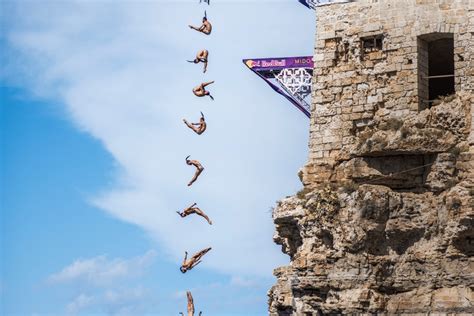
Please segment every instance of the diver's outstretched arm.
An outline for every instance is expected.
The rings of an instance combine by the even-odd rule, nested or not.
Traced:
[[[188,252],[186,250],[185,252],[185,256],[183,260],[183,265],[185,265],[187,261]]]

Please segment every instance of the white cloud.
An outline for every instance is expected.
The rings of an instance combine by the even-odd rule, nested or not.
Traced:
[[[87,284],[98,285],[108,285],[115,281],[122,279],[140,275],[148,267],[152,264],[156,256],[156,252],[152,250],[139,257],[130,259],[124,259],[118,258],[109,260],[105,255],[87,259],[78,259],[70,265],[64,268],[59,272],[52,275],[48,278],[50,283],[58,283],[83,282]]]
[[[62,2],[52,1],[10,3],[8,40],[11,49],[7,66],[9,80],[25,85],[37,94],[61,100],[74,123],[101,142],[117,163],[116,181],[91,199],[93,203],[115,217],[143,228],[161,244],[168,256],[178,265],[185,250],[192,252],[208,246],[214,247],[199,266],[230,274],[270,276],[273,269],[287,260],[271,240],[274,228],[268,209],[278,199],[297,190],[300,185],[295,172],[306,160],[307,127],[310,122],[241,65],[241,58],[254,57],[311,54],[313,19],[311,12],[289,0],[283,3],[237,2],[216,3],[207,9],[215,28],[211,37],[204,37],[188,29],[186,24],[199,21],[202,10],[197,3],[128,1],[110,3],[93,1]],[[122,264],[99,257],[90,260],[79,261],[52,278],[58,281],[77,278],[106,280],[124,274]],[[197,202],[212,218],[215,224],[211,227],[195,217],[180,219],[175,212],[193,202]],[[181,118],[196,119],[202,109],[209,122],[207,133],[198,137],[184,127]],[[204,77],[199,67],[184,62],[204,46],[210,50],[209,72]],[[196,184],[191,188],[185,187],[194,170],[183,163],[187,154],[201,161],[206,169]],[[217,100],[196,99],[190,91],[200,80],[217,80],[210,88]],[[300,30],[310,37],[304,39]],[[106,271],[97,267],[107,265]]]
[[[94,297],[83,294],[81,294],[78,296],[71,302],[67,305],[66,310],[68,314],[73,314],[73,315],[78,313],[84,309],[89,307],[93,305],[95,300]]]
[[[109,289],[95,295],[80,294],[76,297],[67,305],[66,310],[67,314],[72,315],[83,313],[89,310],[101,310],[107,315],[121,316],[130,315],[137,315],[143,313],[151,305],[148,291],[141,287],[137,287],[135,288],[129,288]]]
[[[67,266],[57,273],[51,275],[48,279],[50,284],[61,285],[71,285],[71,289],[81,289],[79,293],[67,304],[66,309],[67,314],[72,315],[101,311],[107,315],[139,315],[144,313],[148,309],[154,306],[154,301],[147,289],[141,286],[131,287],[134,280],[138,280],[141,284],[143,274],[153,263],[157,255],[155,251],[151,250],[141,256],[128,259],[119,258],[109,259],[104,255],[87,259],[79,259]],[[124,287],[123,284],[128,284],[129,287]],[[62,289],[68,289],[63,286]]]

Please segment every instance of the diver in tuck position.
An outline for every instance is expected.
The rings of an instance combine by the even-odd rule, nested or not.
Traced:
[[[190,123],[185,119],[183,119],[183,122],[191,129],[196,133],[199,135],[201,135],[206,130],[207,126],[203,113],[201,111],[201,117],[199,123]]]
[[[187,156],[186,159],[186,164],[196,167],[196,171],[193,177],[189,183],[188,182],[188,186],[191,186],[197,179],[204,169],[198,160],[189,160],[189,157],[191,156]]]
[[[210,93],[210,92],[205,89],[205,87],[209,85],[214,83],[214,81],[210,81],[210,82],[201,83],[200,85],[194,88],[193,89],[193,93],[198,97],[200,97],[209,96],[213,101],[214,99]]]
[[[182,211],[183,212],[175,211],[183,218],[192,214],[197,214],[197,215],[202,217],[211,225],[212,225],[212,221],[209,218],[200,208],[196,207],[197,203],[195,203],[190,206]]]
[[[195,59],[193,60],[186,60],[191,63],[197,64],[200,62],[202,62],[204,64],[203,69],[204,74],[207,70],[208,60],[209,51],[204,49],[205,50],[200,50],[197,54]]]
[[[205,15],[202,20],[202,24],[200,27],[196,27],[191,25],[188,25],[190,28],[202,33],[206,35],[210,35],[212,31],[212,26],[210,22],[208,21],[206,12],[205,11]]]
[[[213,248],[209,247],[209,248],[204,249],[199,252],[195,254],[188,260],[187,259],[188,252],[185,252],[185,255],[182,266],[181,265],[180,270],[183,274],[192,269],[200,263],[201,263],[201,258],[208,252]]]

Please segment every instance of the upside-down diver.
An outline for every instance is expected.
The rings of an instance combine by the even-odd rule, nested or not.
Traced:
[[[188,316],[194,316],[195,310],[193,299],[192,295],[190,291],[188,291],[186,292],[187,298],[187,312]],[[202,311],[200,311],[199,314],[199,316],[203,315],[202,314]],[[184,316],[184,315],[181,311],[180,314]]]
[[[185,252],[185,258],[184,256],[182,267],[181,265],[180,270],[183,274],[192,269],[200,263],[201,263],[201,258],[208,252],[213,248],[210,247],[205,249],[204,249],[199,252],[195,254],[188,260],[187,259],[188,252]]]
[[[197,54],[195,59],[193,60],[186,60],[191,63],[197,64],[200,62],[202,62],[204,64],[203,68],[203,72],[206,73],[208,64],[208,57],[209,53],[208,50],[204,49],[205,50],[200,50]]]

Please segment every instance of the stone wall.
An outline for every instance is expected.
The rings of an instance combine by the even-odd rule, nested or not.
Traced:
[[[467,0],[361,0],[352,3],[334,4],[318,8],[309,162],[299,174],[305,187],[295,195],[279,202],[273,213],[276,229],[274,240],[291,259],[291,265],[276,269],[277,284],[269,291],[269,315],[402,314],[474,314],[474,42],[474,2]],[[425,80],[431,66],[427,59],[430,40],[449,37],[454,42],[454,94],[437,98],[434,102],[425,103],[430,87]]]
[[[361,132],[374,126],[376,120],[395,117],[401,120],[427,107],[426,93],[423,88],[423,79],[426,74],[426,64],[423,68],[423,42],[419,39],[431,33],[451,33],[454,38],[455,82],[456,91],[473,91],[474,87],[474,19],[473,15],[474,1],[468,0],[378,0],[361,0],[353,3],[337,4],[320,7],[317,11],[317,28],[315,54],[315,68],[313,82],[313,103],[310,136],[310,150],[309,161],[304,173],[304,184],[309,185],[329,180],[332,168],[337,161],[344,160],[348,157],[341,154],[341,148],[355,143]],[[363,40],[374,36],[381,36],[382,49],[363,48]]]

